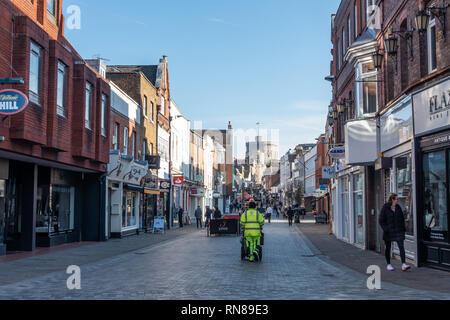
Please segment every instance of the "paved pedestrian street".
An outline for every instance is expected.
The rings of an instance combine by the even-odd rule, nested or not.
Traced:
[[[81,290],[68,290],[66,284],[68,276],[64,270],[6,285],[0,287],[0,299],[191,299],[195,300],[212,299],[289,299],[450,299],[450,294],[415,290],[383,282],[381,290],[368,290],[366,284],[367,276],[327,260],[326,256],[321,256],[304,235],[295,227],[289,228],[286,221],[274,221],[264,227],[266,243],[262,263],[251,263],[240,260],[240,247],[239,238],[231,236],[207,237],[204,230],[184,235],[169,241],[81,266]],[[45,258],[40,260],[45,264]]]

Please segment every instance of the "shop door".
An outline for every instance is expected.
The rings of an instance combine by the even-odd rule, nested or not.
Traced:
[[[425,261],[428,263],[450,266],[450,256],[448,230],[448,218],[449,192],[448,183],[450,179],[448,169],[450,165],[449,151],[443,150],[441,151],[431,152],[423,155],[423,205],[422,209],[423,243],[423,250]]]

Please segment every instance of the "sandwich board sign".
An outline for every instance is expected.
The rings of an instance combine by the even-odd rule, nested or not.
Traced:
[[[165,227],[165,221],[164,217],[161,217],[159,216],[154,218],[153,231],[153,233],[160,232],[162,232],[164,235]]]

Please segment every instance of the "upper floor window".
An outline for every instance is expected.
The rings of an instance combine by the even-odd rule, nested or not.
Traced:
[[[136,156],[136,132],[133,131],[132,134],[132,151],[131,149],[132,154],[131,154],[134,159]]]
[[[42,59],[43,61],[42,49],[38,45],[31,41],[30,50],[30,59],[29,82],[29,91],[30,101],[37,104],[41,105],[42,77]]]
[[[150,117],[151,121],[154,121],[154,104],[152,101],[150,104]]]
[[[359,13],[357,3],[355,0],[354,13],[354,38],[356,39],[358,37],[359,33],[358,34],[359,24]]]
[[[54,0],[47,0],[47,10],[51,15],[55,16],[56,12],[56,1]]]
[[[347,40],[347,47],[351,47],[350,46],[352,43],[352,39],[351,26],[351,22],[350,15],[347,20],[347,31],[348,35]]]
[[[161,113],[166,114],[165,105],[165,98],[163,97],[161,97]]]
[[[347,42],[346,37],[345,28],[346,27],[342,28],[342,56],[344,56],[347,48]],[[343,60],[342,63],[343,65]]]
[[[107,118],[106,120],[107,112],[107,96],[104,94],[102,94],[102,98],[101,113],[101,133],[105,138],[106,136],[106,130]]]
[[[366,10],[367,10],[366,15],[366,19],[367,25],[370,21],[370,19],[375,12],[375,0],[366,0]]]
[[[148,115],[148,101],[147,96],[144,95],[143,103],[144,107],[144,114],[146,118]]]
[[[86,87],[85,100],[86,98],[85,105],[85,126],[87,129],[91,129],[92,127],[92,93],[92,85],[88,82],[86,82]]]
[[[356,69],[356,80],[358,81],[356,87],[356,109],[357,117],[361,117],[365,115],[370,115],[376,112],[378,108],[377,93],[377,71],[374,66],[372,60],[362,61],[364,62],[359,63]]]
[[[117,123],[115,123],[114,129],[113,144],[113,148],[114,150],[118,150],[119,133],[119,124]]]
[[[129,132],[128,127],[124,127],[124,134],[123,149],[123,153],[126,155],[128,155],[128,146]]]
[[[430,20],[427,33],[428,61],[428,71],[429,73],[433,73],[437,68],[437,64],[436,43],[436,20],[434,16]]]
[[[339,39],[337,43],[337,71],[339,71],[341,67],[341,40]]]
[[[144,161],[148,151],[147,150],[147,140],[145,139],[143,140],[142,151],[142,160]]]
[[[59,61],[58,62],[57,87],[57,114],[63,117],[67,116],[66,100],[67,78],[67,69],[66,65]]]

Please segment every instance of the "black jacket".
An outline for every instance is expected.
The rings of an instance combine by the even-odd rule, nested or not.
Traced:
[[[400,241],[405,240],[405,235],[406,231],[404,213],[399,205],[396,205],[395,214],[391,209],[388,203],[383,206],[379,218],[379,223],[383,231],[383,239],[386,241]]]

